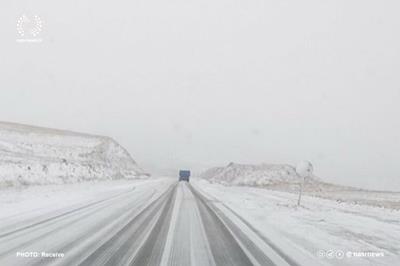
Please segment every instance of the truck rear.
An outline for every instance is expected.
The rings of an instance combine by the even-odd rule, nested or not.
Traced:
[[[180,170],[179,173],[179,181],[185,181],[189,182],[190,175],[190,173],[191,175],[190,170]]]

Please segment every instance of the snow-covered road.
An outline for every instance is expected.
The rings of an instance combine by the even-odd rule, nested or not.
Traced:
[[[214,202],[188,183],[162,180],[158,182],[145,182],[129,186],[93,197],[58,208],[46,208],[34,211],[26,211],[6,216],[0,216],[0,265],[186,265],[297,265],[293,261],[271,248],[256,231],[238,219],[231,220],[229,213],[223,212],[215,206]]]
[[[400,257],[400,214],[398,210],[346,203],[314,197],[304,196],[304,207],[295,206],[297,198],[295,194],[250,187],[225,186],[194,179],[189,183],[179,182],[171,178],[154,178],[145,180],[128,180],[49,186],[37,186],[2,190],[0,196],[0,266],[37,265],[191,265],[199,266],[218,265],[319,265],[361,265],[382,265],[389,266],[396,265]],[[367,256],[370,251],[374,256]]]

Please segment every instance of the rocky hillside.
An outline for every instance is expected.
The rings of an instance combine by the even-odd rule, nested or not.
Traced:
[[[131,157],[126,150],[111,138],[51,129],[8,123],[0,122],[0,187],[15,186],[72,183],[91,180],[121,179],[138,178],[147,176]]]

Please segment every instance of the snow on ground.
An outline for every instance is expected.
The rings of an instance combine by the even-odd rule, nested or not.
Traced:
[[[75,183],[81,181],[119,179],[145,177],[147,176],[131,157],[127,151],[111,138],[37,127],[0,122],[0,188],[27,185]]]
[[[209,169],[199,176],[210,181],[224,184],[243,185],[253,185],[255,186],[272,185],[276,183],[298,183],[298,178],[295,171],[295,168],[289,165],[265,164],[254,165],[231,163],[224,167],[217,167]]]
[[[231,163],[225,167],[218,167],[212,168],[202,173],[200,177],[205,179],[213,183],[218,183],[226,185],[237,185],[261,187],[284,192],[291,192],[297,194],[299,190],[301,179],[297,175],[294,167],[286,164],[269,164],[249,165],[243,164]],[[304,193],[308,195],[345,202],[359,204],[395,209],[400,210],[400,192],[377,191],[373,191],[335,184],[325,182],[319,177],[313,176],[310,178],[306,178]]]
[[[371,265],[396,265],[400,260],[400,211],[391,209],[333,201],[317,197],[303,196],[301,208],[296,206],[297,195],[286,192],[269,190],[261,188],[237,186],[226,186],[209,182],[204,180],[193,180],[194,185],[207,195],[215,198],[220,204],[221,209],[230,208],[245,219],[268,239],[287,254],[304,265],[311,265],[308,261],[313,260],[313,265],[360,265],[364,266]],[[374,252],[368,254],[362,252]]]
[[[0,196],[0,221],[5,218],[17,216],[33,216],[37,213],[49,212],[78,204],[82,202],[88,202],[92,200],[97,200],[110,197],[129,190],[136,190],[142,187],[156,185],[160,183],[171,182],[170,180],[162,178],[151,178],[153,179],[119,180],[96,182],[96,181],[73,184],[38,186],[14,187],[1,191]]]

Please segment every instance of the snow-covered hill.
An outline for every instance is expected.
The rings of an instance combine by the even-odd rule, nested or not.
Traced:
[[[143,170],[139,167],[126,150],[111,138],[71,132],[10,123],[0,122],[0,187],[27,185],[55,184],[70,183],[92,180],[127,179],[147,176]]]
[[[285,191],[297,191],[302,180],[296,173],[295,167],[287,164],[268,164],[264,163],[255,165],[251,164],[246,164],[230,163],[224,167],[217,167],[211,168],[202,173],[199,177],[207,180],[213,183],[218,183],[228,185],[239,185],[250,186],[267,187],[273,189]],[[306,184],[305,191],[307,191],[315,193],[325,191],[350,190],[354,191],[354,188],[346,186],[338,185],[325,182],[317,176],[314,175],[306,178]]]
[[[209,169],[199,176],[210,181],[225,184],[259,186],[267,186],[283,184],[299,184],[300,179],[296,174],[294,167],[286,164],[263,164],[255,165],[231,163],[224,167],[216,167]],[[313,181],[317,180],[313,177],[307,181]]]

